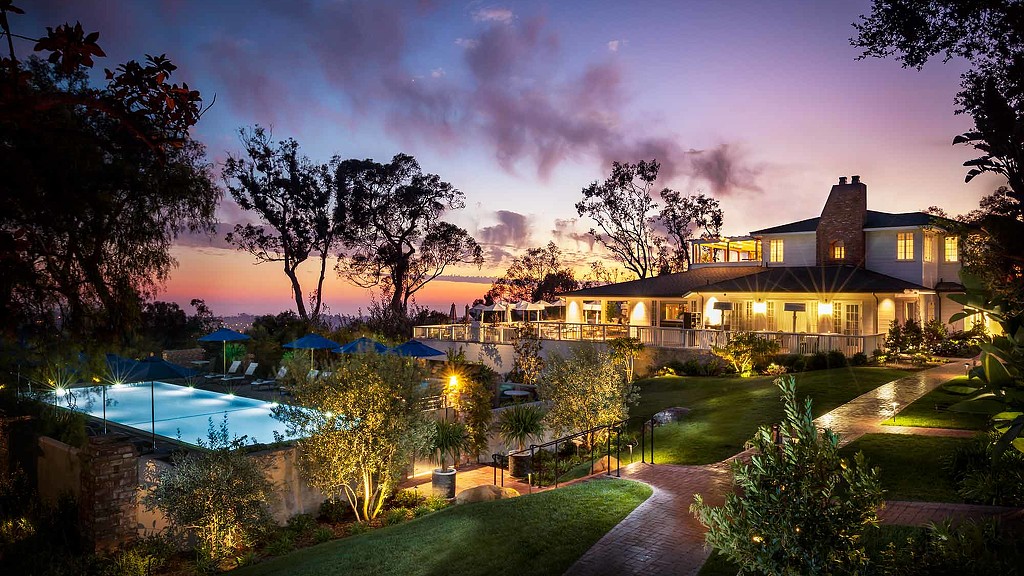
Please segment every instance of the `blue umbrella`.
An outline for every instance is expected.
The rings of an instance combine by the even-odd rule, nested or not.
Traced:
[[[381,354],[387,351],[388,347],[381,343],[373,339],[365,337],[361,337],[353,341],[342,346],[334,351],[341,353],[363,353],[372,351]]]
[[[335,350],[339,348],[340,344],[314,333],[310,333],[292,342],[283,345],[284,348],[299,349],[306,349],[310,350],[311,368],[313,365],[313,351],[322,349],[331,350]]]
[[[212,333],[198,338],[199,342],[222,342],[223,348],[223,361],[224,377],[226,377],[226,343],[249,340],[249,336],[228,328],[221,328]]]
[[[154,381],[160,379],[183,378],[196,375],[195,370],[169,362],[157,356],[151,356],[135,363],[135,369],[127,380],[133,382],[149,382],[151,386],[152,441],[154,450],[156,449],[155,430],[155,392]]]
[[[418,340],[412,339],[391,349],[391,352],[403,356],[422,358],[430,357],[434,356],[445,355],[445,352],[436,349],[424,344]]]

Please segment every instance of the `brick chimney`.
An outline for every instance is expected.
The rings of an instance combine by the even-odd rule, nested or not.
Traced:
[[[865,236],[863,230],[866,218],[866,185],[860,181],[860,176],[854,175],[849,184],[846,177],[841,177],[838,184],[833,185],[820,217],[816,232],[816,262],[818,266],[837,265],[850,265],[863,267],[865,259]]]

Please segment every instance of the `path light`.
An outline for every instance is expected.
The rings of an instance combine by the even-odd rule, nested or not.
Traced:
[[[897,409],[899,405],[896,401],[892,402],[893,422],[895,426],[896,422]]]
[[[965,374],[968,379],[970,378],[970,374],[971,364],[970,362],[965,362],[964,365],[965,370]]]

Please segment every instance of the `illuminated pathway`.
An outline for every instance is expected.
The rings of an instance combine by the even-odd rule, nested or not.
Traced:
[[[623,476],[650,484],[655,491],[650,497],[596,543],[566,572],[566,576],[611,575],[696,575],[710,553],[704,547],[704,529],[688,511],[695,493],[701,493],[709,504],[720,505],[732,484],[728,461],[750,455],[741,453],[722,462],[706,466],[689,466],[634,464],[623,470]],[[905,407],[942,384],[963,373],[963,362],[955,362],[917,373],[883,385],[862,395],[816,419],[817,424],[840,433],[845,444],[867,433],[875,432],[954,436],[972,436],[974,432],[882,426],[880,422],[892,418],[894,401],[899,407]],[[1021,519],[1024,511],[980,506],[918,502],[890,502],[880,515],[884,523],[917,525],[948,516],[968,517],[992,515]]]

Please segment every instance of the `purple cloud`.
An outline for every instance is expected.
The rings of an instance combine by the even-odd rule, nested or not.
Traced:
[[[479,228],[476,237],[483,243],[515,248],[524,248],[529,246],[531,231],[531,227],[527,216],[512,211],[500,210],[494,213],[499,222],[497,225]]]

